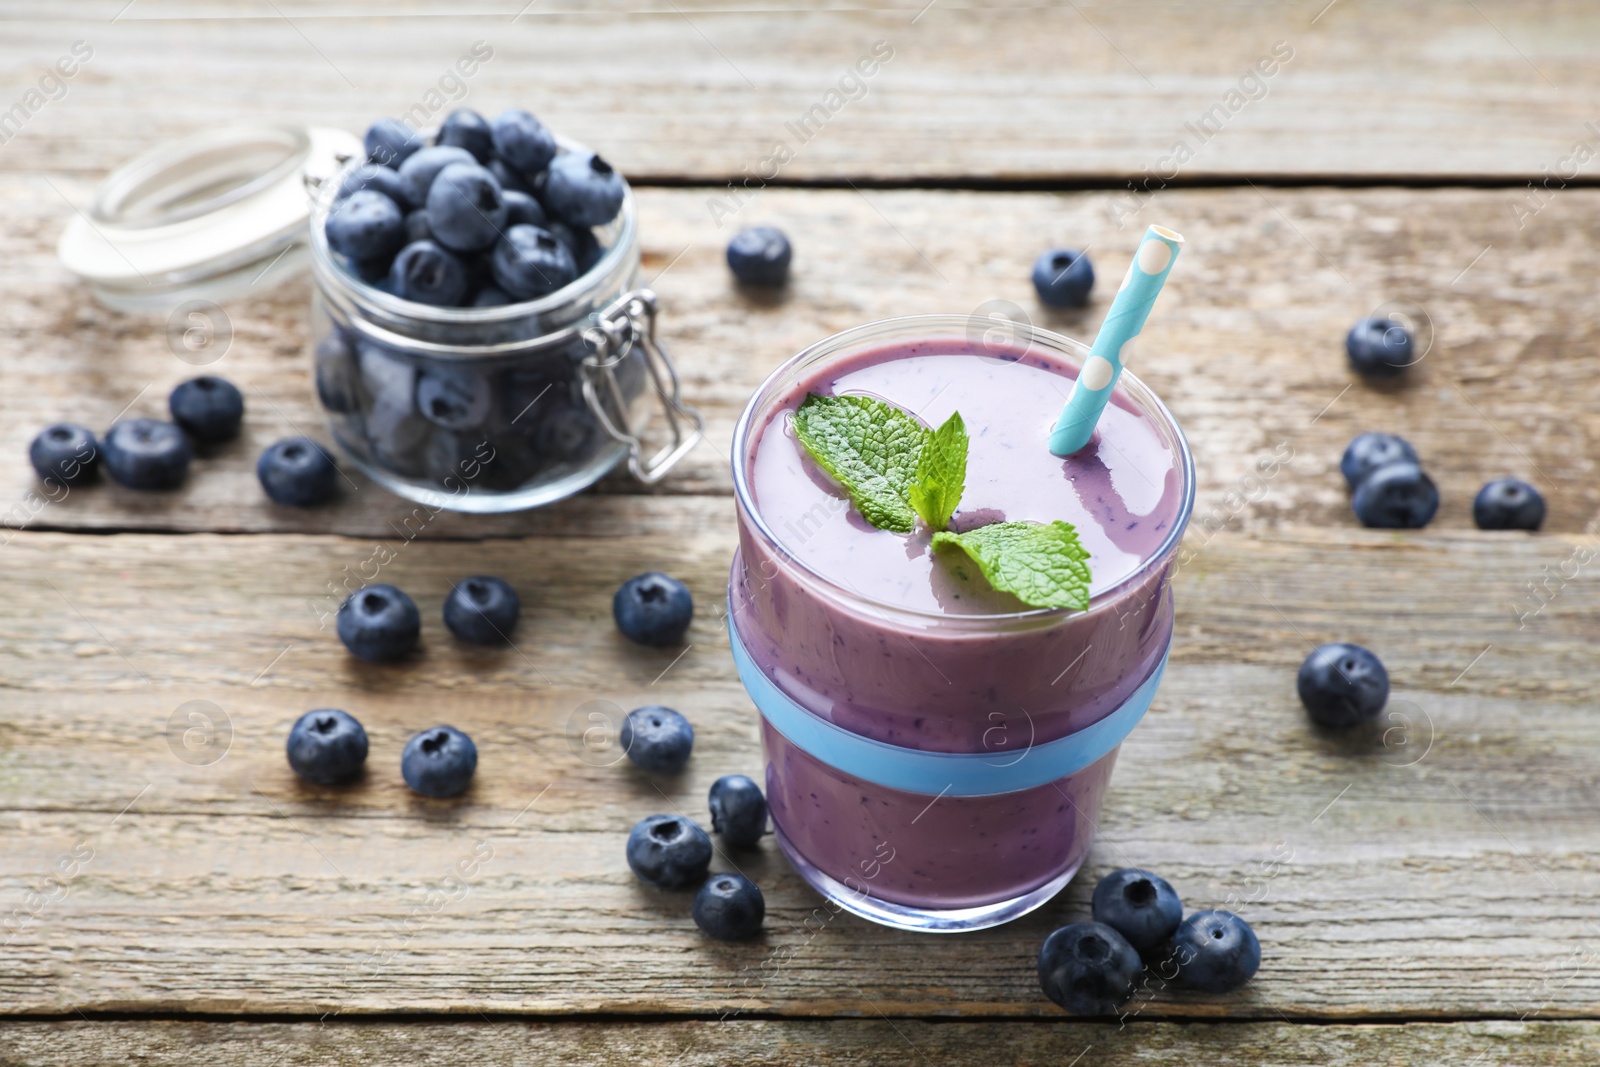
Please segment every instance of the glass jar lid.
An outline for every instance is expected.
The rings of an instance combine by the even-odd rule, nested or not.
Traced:
[[[99,301],[120,311],[163,312],[195,298],[216,300],[262,289],[297,273],[307,264],[306,240],[312,203],[310,192],[365,152],[359,137],[338,129],[263,125],[227,127],[160,144],[116,169],[101,185],[88,209],[74,213],[57,246],[63,266],[85,281]]]

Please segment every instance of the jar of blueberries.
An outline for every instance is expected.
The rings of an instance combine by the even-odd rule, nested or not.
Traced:
[[[636,286],[641,249],[634,200],[623,177],[586,147],[554,136],[527,111],[507,111],[491,122],[466,110],[453,112],[431,136],[383,119],[365,135],[365,159],[351,159],[339,176],[314,184],[310,236],[314,283],[311,338],[316,394],[339,446],[368,476],[397,494],[432,507],[469,512],[501,512],[533,507],[572,495],[623,462],[644,483],[659,480],[703,436],[703,421],[681,398],[675,368],[655,338],[656,296]],[[659,448],[644,445],[645,428],[660,412],[666,423],[650,431]]]

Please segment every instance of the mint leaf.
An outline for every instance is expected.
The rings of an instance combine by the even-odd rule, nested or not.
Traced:
[[[1009,522],[991,524],[962,533],[936,532],[931,540],[934,548],[951,543],[963,549],[976,563],[993,588],[1010,593],[1033,607],[1087,609],[1089,602],[1090,571],[1086,561],[1090,553],[1079,543],[1074,526],[1057,520],[1048,524]]]
[[[794,428],[801,444],[819,465],[842,485],[863,517],[877,528],[910,534],[915,527],[915,515],[906,495],[915,479],[919,457],[929,432],[910,414],[875,398],[856,395],[827,397],[809,394],[794,414]]]
[[[963,493],[968,451],[968,436],[959,412],[954,412],[943,425],[928,435],[919,455],[914,481],[908,488],[908,501],[932,530],[941,531],[947,527]]]

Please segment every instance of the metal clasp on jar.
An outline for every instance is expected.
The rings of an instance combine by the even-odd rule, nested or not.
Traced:
[[[597,314],[595,322],[581,336],[592,352],[583,360],[583,397],[603,428],[613,438],[629,447],[628,469],[641,483],[655,484],[704,437],[704,420],[697,410],[681,402],[679,378],[672,362],[655,337],[658,300],[652,289],[636,289],[623,294]],[[615,370],[638,345],[665,414],[672,440],[648,459],[643,459],[645,444],[633,423],[625,396]]]

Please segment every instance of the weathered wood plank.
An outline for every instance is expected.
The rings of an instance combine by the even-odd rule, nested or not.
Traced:
[[[1545,177],[1540,168],[1592,178],[1593,159],[1560,165],[1577,139],[1596,144],[1591,106],[1600,75],[1590,60],[1600,39],[1600,17],[1580,0],[1532,5],[1359,2],[1275,4],[1063,3],[1017,6],[881,1],[812,11],[789,4],[534,4],[504,0],[463,12],[457,6],[287,3],[242,8],[199,2],[114,0],[84,11],[109,22],[65,19],[60,4],[12,3],[0,59],[9,108],[79,39],[94,50],[86,65],[31,116],[0,157],[0,169],[102,172],[153,140],[227,122],[318,122],[361,128],[379,113],[442,114],[453,98],[487,109],[522,103],[602,151],[640,179],[744,180],[746,173],[784,179],[1050,179],[1249,176]],[[840,83],[879,43],[893,56],[865,78]],[[493,53],[464,79],[450,69],[479,40]],[[1173,152],[1181,139],[1193,158]]]
[[[1485,1067],[1587,1065],[1600,1055],[1600,1024],[1589,1022],[1469,1023],[1309,1027],[1277,1022],[1225,1025],[1152,1023],[1119,1030],[1113,1025],[1058,1022],[1026,1026],[915,1020],[622,1023],[523,1023],[469,1020],[446,1023],[206,1023],[202,1022],[16,1023],[0,1028],[0,1055],[31,1065],[70,1064],[75,1067],[203,1060],[218,1067],[275,1067],[283,1062],[337,1065],[461,1063],[549,1065],[651,1063],[690,1067],[736,1062],[754,1065],[805,1064],[830,1067],[905,1061],[957,1065],[1006,1063],[1025,1067],[1060,1064],[1087,1050],[1085,1061],[1113,1067],[1204,1063],[1224,1067],[1354,1067],[1371,1064],[1471,1063]]]
[[[1600,484],[1592,476],[1600,419],[1600,312],[1589,291],[1600,264],[1600,190],[1569,190],[1519,230],[1504,191],[1239,190],[1167,192],[1120,230],[1108,214],[1109,195],[769,191],[749,216],[783,224],[799,244],[797,278],[785,299],[759,305],[736,291],[722,261],[722,237],[704,215],[704,191],[648,190],[642,198],[648,280],[663,295],[665,335],[684,372],[686,393],[708,414],[708,437],[658,493],[729,493],[727,456],[736,414],[762,378],[787,356],[829,333],[877,318],[921,312],[971,312],[1010,300],[1019,314],[1071,335],[1092,336],[1106,307],[1106,292],[1084,313],[1054,314],[1036,304],[1027,277],[1033,255],[1046,241],[1088,245],[1105,276],[1116,279],[1146,220],[1159,218],[1185,232],[1190,245],[1146,334],[1135,368],[1168,401],[1187,431],[1200,468],[1199,515],[1207,526],[1259,529],[1287,522],[1353,529],[1337,460],[1350,436],[1367,428],[1402,432],[1416,444],[1445,498],[1436,529],[1469,529],[1471,496],[1490,478],[1512,473],[1534,480],[1550,499],[1549,530],[1579,532],[1600,514]],[[298,282],[231,306],[233,346],[212,369],[235,378],[247,393],[246,437],[198,463],[188,486],[176,495],[138,494],[103,485],[41,508],[23,453],[36,430],[64,416],[101,428],[123,409],[160,414],[171,386],[198,371],[169,349],[165,325],[99,310],[54,262],[53,241],[71,208],[42,178],[0,178],[0,194],[21,224],[0,234],[0,349],[9,385],[0,401],[0,524],[66,529],[275,530],[389,536],[412,509],[380,489],[366,487],[330,509],[306,512],[270,506],[253,477],[254,458],[271,439],[316,426],[303,350],[307,287]],[[1421,306],[1436,338],[1408,385],[1381,390],[1353,383],[1342,354],[1343,334],[1356,319],[1393,300]],[[672,512],[606,496],[634,493],[632,482],[618,475],[583,500],[533,514],[492,519],[443,516],[427,524],[425,537],[577,532]],[[68,197],[87,198],[88,183],[52,178]]]
[[[685,916],[687,897],[643,891],[621,861],[626,828],[658,809],[700,813],[712,779],[759,767],[753,714],[734,677],[715,608],[733,541],[726,525],[672,541],[645,536],[405,545],[382,575],[416,594],[427,622],[419,660],[387,671],[352,664],[306,606],[365,544],[322,537],[19,534],[5,549],[9,610],[0,615],[0,853],[0,903],[24,910],[0,978],[6,1010],[316,1011],[727,1012],[1049,1015],[1035,988],[1031,957],[1052,925],[1083,914],[1094,876],[1132,862],[1166,872],[1194,906],[1231,904],[1254,922],[1267,948],[1262,974],[1238,996],[1159,995],[1147,1010],[1161,1016],[1447,1017],[1456,1014],[1592,1016],[1600,1007],[1592,921],[1600,896],[1593,811],[1600,795],[1593,592],[1575,581],[1523,628],[1500,603],[1520,579],[1582,539],[1277,531],[1269,538],[1223,532],[1198,550],[1179,576],[1175,658],[1154,709],[1126,745],[1085,877],[1036,917],[962,939],[906,937],[828,912],[771,848],[731,859],[766,888],[771,916],[764,941],[736,947],[706,943]],[[1394,676],[1394,718],[1361,740],[1324,739],[1310,730],[1293,694],[1293,673],[1309,642],[1344,638],[1379,649]],[[588,700],[677,705],[697,722],[697,755],[684,777],[653,783],[582,748]],[[338,793],[299,787],[282,760],[283,735],[300,711],[330,704],[357,712],[374,739],[366,782]],[[606,616],[614,582],[644,566],[665,566],[688,580],[702,607],[683,657],[626,646]],[[436,614],[449,579],[470,569],[503,573],[525,592],[527,616],[513,652],[471,653],[446,640]],[[405,792],[395,768],[404,738],[442,718],[472,733],[483,752],[477,784],[459,804],[422,803]],[[215,701],[228,721],[229,745],[211,748],[172,712],[189,700]],[[446,881],[482,842],[493,852],[467,880]],[[46,879],[81,846],[92,850],[58,889]]]

